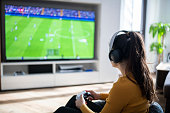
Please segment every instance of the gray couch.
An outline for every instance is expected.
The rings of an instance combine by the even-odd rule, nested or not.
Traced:
[[[164,84],[163,93],[164,91],[164,96],[166,99],[165,113],[170,113],[170,70],[165,80]]]

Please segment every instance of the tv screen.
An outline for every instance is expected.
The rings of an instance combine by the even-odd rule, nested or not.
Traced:
[[[5,32],[4,39],[5,37],[4,45],[5,53],[4,51],[6,61],[12,61],[17,60],[21,61],[28,60],[45,60],[78,59],[94,59],[94,54],[95,32],[95,11],[83,10],[70,9],[62,8],[55,8],[35,6],[19,5],[13,5],[5,4],[5,26]]]

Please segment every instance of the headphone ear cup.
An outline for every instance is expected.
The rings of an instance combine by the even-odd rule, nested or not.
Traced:
[[[122,55],[120,50],[118,49],[114,50],[111,50],[109,54],[109,59],[115,63],[117,63],[121,61],[122,59]]]

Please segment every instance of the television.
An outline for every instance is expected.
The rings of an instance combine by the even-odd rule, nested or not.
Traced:
[[[31,0],[29,2],[25,0],[19,1],[15,0],[15,2],[11,0],[4,0],[2,3],[2,23],[2,62],[19,61],[36,61],[59,60],[78,60],[95,59],[95,48],[96,26],[96,8],[92,5],[78,4],[47,1]]]

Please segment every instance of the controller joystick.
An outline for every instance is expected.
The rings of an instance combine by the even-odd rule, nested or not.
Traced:
[[[85,100],[86,99],[91,96],[93,99],[93,97],[90,92],[86,92],[83,96]]]
[[[95,98],[90,94],[92,93],[84,91],[80,93],[76,96],[76,99],[79,99],[82,94],[84,98],[86,100],[88,100],[88,96],[89,97]]]

